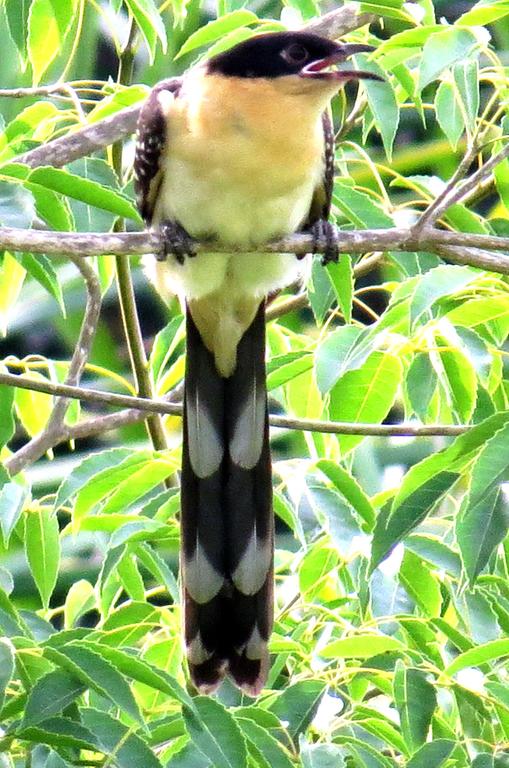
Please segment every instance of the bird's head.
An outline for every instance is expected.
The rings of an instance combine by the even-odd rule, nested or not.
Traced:
[[[336,42],[311,33],[303,32],[276,32],[257,35],[242,42],[230,49],[211,58],[206,64],[208,73],[231,77],[251,79],[259,78],[267,80],[283,79],[296,92],[315,90],[327,91],[331,94],[340,88],[347,80],[358,79],[382,80],[379,76],[373,73],[359,70],[339,68],[349,57],[357,53],[374,51],[372,46],[361,44]]]

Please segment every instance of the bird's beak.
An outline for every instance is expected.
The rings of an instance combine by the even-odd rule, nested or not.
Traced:
[[[336,52],[326,58],[314,61],[306,65],[298,75],[305,78],[324,79],[338,81],[344,81],[350,79],[367,79],[379,81],[384,81],[380,76],[371,72],[359,70],[351,70],[332,68],[342,63],[354,54],[374,51],[376,49],[370,45],[350,43],[338,43]]]

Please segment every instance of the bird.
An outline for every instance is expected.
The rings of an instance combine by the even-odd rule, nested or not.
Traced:
[[[265,309],[267,300],[302,276],[302,261],[293,254],[261,253],[263,243],[304,230],[326,241],[324,261],[338,259],[337,236],[329,218],[334,174],[334,132],[329,110],[331,98],[350,79],[381,79],[369,72],[337,67],[353,54],[374,50],[370,45],[334,41],[303,30],[257,34],[196,64],[179,77],[165,79],[154,86],[141,109],[137,128],[134,167],[134,184],[138,208],[147,226],[160,232],[164,246],[147,267],[150,279],[165,301],[176,295],[181,298],[186,316],[186,364],[183,403],[183,434],[181,484],[181,548],[180,563],[186,654],[191,681],[201,693],[212,694],[226,676],[249,697],[259,695],[267,680],[269,665],[268,645],[273,623],[274,539],[271,467],[265,370]],[[196,242],[211,242],[210,252],[196,252]],[[214,252],[213,243],[220,244],[223,252]]]

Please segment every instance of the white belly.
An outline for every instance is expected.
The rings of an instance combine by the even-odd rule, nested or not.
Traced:
[[[154,218],[154,223],[167,219],[179,222],[195,239],[215,239],[223,245],[227,245],[257,248],[265,242],[297,231],[306,219],[310,208],[315,179],[307,179],[299,186],[284,190],[284,183],[274,195],[268,187],[254,190],[248,173],[242,174],[239,170],[220,166],[209,168],[207,174],[198,174],[183,161],[169,159]],[[302,265],[293,254],[260,254],[255,252],[227,254],[201,253],[195,257],[186,259],[182,266],[172,256],[164,263],[156,265],[155,281],[159,290],[192,298],[200,298],[217,291],[236,297],[246,295],[262,297],[297,280],[301,273]]]

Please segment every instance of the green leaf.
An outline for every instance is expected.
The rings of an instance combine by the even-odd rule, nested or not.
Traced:
[[[398,660],[394,677],[394,697],[400,720],[402,733],[409,748],[412,753],[422,746],[426,741],[433,714],[437,704],[435,688],[427,679],[422,669],[406,668],[402,662]]]
[[[165,694],[169,697],[196,713],[194,701],[185,690],[173,677],[163,670],[127,652],[98,643],[86,640],[79,643],[80,647],[85,648],[100,656],[122,674]]]
[[[423,315],[429,311],[437,301],[444,297],[453,295],[470,284],[478,277],[478,273],[469,267],[450,265],[442,265],[425,273],[418,282],[410,304],[410,314],[411,322],[414,326]]]
[[[23,71],[26,67],[27,53],[27,45],[26,38],[27,34],[29,13],[31,0],[4,0],[7,23],[10,35],[18,51],[23,68]]]
[[[27,727],[39,724],[43,721],[61,712],[79,696],[86,688],[82,681],[61,670],[56,670],[46,675],[38,680],[29,695],[25,709],[22,727]]]
[[[149,53],[151,65],[154,61],[156,41],[158,37],[162,47],[163,54],[167,52],[167,39],[165,26],[156,5],[153,0],[125,0],[126,4],[135,20],[146,42]]]
[[[15,659],[14,654],[14,648],[10,641],[3,636],[0,640],[0,711],[2,708],[4,701],[6,689],[14,673],[14,663]]]
[[[143,725],[143,720],[130,688],[124,677],[107,661],[100,655],[83,644],[78,642],[74,642],[57,649],[46,648],[44,653],[52,662],[67,670],[88,687],[93,689],[109,699],[124,712],[137,722]]]
[[[42,600],[43,606],[47,609],[57,578],[60,559],[60,550],[59,529],[57,517],[47,508],[39,508],[28,512],[25,521],[25,549],[31,572]]]
[[[509,639],[496,640],[477,646],[458,655],[446,669],[445,674],[451,676],[457,672],[467,667],[476,667],[487,662],[499,659],[509,654]]]
[[[98,473],[109,468],[114,467],[128,457],[133,455],[133,451],[126,448],[117,448],[91,455],[82,461],[62,482],[58,490],[54,504],[55,511],[57,511],[63,506],[69,502],[72,497]]]
[[[465,128],[465,124],[464,117],[459,99],[459,94],[455,85],[447,81],[442,81],[439,86],[436,93],[434,105],[438,122],[442,130],[446,136],[453,150],[456,150],[460,138]]]
[[[365,423],[380,423],[388,414],[394,402],[403,373],[403,369],[400,359],[388,353],[373,352],[361,368],[345,373],[331,390],[329,412],[332,419],[338,421]],[[363,437],[354,435],[339,435],[338,440],[342,455],[346,454],[362,441]]]
[[[343,374],[350,370],[354,370],[362,366],[372,352],[372,346],[360,343],[364,337],[363,331],[353,325],[345,325],[328,334],[323,343],[318,346],[316,354],[316,378],[319,389],[324,394],[329,391]]]
[[[294,768],[295,764],[291,758],[290,753],[282,746],[278,740],[271,735],[268,729],[262,727],[252,720],[247,718],[236,716],[236,721],[241,728],[243,734],[247,741],[250,752],[253,752],[261,768]]]
[[[372,72],[384,78],[383,82],[371,80],[364,80],[360,81],[365,90],[369,108],[374,119],[374,124],[381,136],[387,158],[391,162],[393,145],[399,122],[399,108],[391,82],[386,78],[385,73],[377,63],[369,59],[367,55],[361,54],[355,57],[356,67],[360,70]]]
[[[40,433],[45,427],[53,409],[53,398],[51,395],[33,390],[17,388],[15,392],[15,404],[17,414],[26,432],[32,437]],[[28,371],[25,376],[33,380],[47,383],[48,379],[37,371]]]
[[[302,351],[272,357],[267,367],[267,391],[270,391],[291,381],[298,376],[310,370],[313,366],[313,355]]]
[[[322,539],[312,547],[308,549],[300,564],[299,571],[299,585],[301,593],[305,594],[308,600],[323,586],[322,580],[332,571],[337,569],[339,562],[338,552],[330,546],[327,546]]]
[[[456,23],[463,26],[487,25],[500,18],[509,15],[509,2],[506,0],[496,0],[486,3],[486,0],[480,0],[480,2],[476,3],[471,9],[467,11],[460,17]]]
[[[412,534],[407,539],[405,545],[405,549],[413,552],[437,569],[442,570],[457,578],[461,577],[461,561],[458,554],[449,546],[438,538],[430,534]]]
[[[0,526],[2,530],[4,544],[7,549],[11,534],[20,517],[23,507],[28,496],[28,489],[16,483],[12,483],[6,482],[0,489]]]
[[[438,473],[445,470],[453,469],[460,472],[472,456],[476,452],[499,430],[509,424],[509,410],[495,414],[458,437],[445,449],[426,458],[411,468],[406,475],[394,500],[391,514],[393,514],[402,503],[421,486],[425,484]]]
[[[408,398],[414,411],[421,421],[426,422],[428,418],[428,409],[432,398],[436,390],[437,382],[436,373],[430,361],[429,355],[425,353],[418,353],[414,358],[407,372],[405,386]]]
[[[487,564],[489,559],[496,548],[505,538],[509,529],[509,509],[499,488],[490,490],[476,505],[471,505],[468,495],[465,499],[456,521],[456,536],[460,550],[462,561],[470,583],[472,584]]]
[[[94,589],[91,583],[84,579],[81,579],[71,585],[65,600],[64,611],[64,625],[65,629],[71,629],[75,623],[81,616],[94,608],[96,604],[96,599]]]
[[[92,232],[110,232],[117,216],[112,212],[73,198],[65,198],[64,202],[69,206],[73,216],[75,231]],[[67,171],[74,175],[99,185],[118,194],[122,194],[119,185],[118,178],[110,165],[105,161],[96,157],[82,157],[70,163],[66,166]],[[107,256],[100,257],[103,261]]]
[[[444,334],[437,333],[435,338],[439,353],[430,358],[440,381],[445,388],[450,406],[460,423],[469,422],[475,407],[477,395],[477,378],[475,370],[469,358],[463,352],[461,347],[455,347],[458,341],[455,333],[448,333],[446,328]]]
[[[399,579],[406,591],[415,601],[423,611],[426,616],[432,617],[436,617],[440,615],[442,603],[442,596],[439,582],[433,575],[428,567],[426,567],[420,558],[407,548],[405,548],[405,552],[399,573]]]
[[[311,744],[305,743],[301,745],[300,755],[303,768],[344,768],[344,752],[340,747],[335,744]]]
[[[352,257],[348,254],[342,254],[338,263],[331,262],[327,264],[326,270],[337,298],[338,304],[344,317],[345,324],[351,323],[354,286],[354,275],[352,261]]]
[[[28,20],[28,38],[27,43],[29,60],[32,66],[34,86],[39,84],[43,75],[60,50],[74,20],[78,4],[76,0],[32,0]]]
[[[43,721],[39,724],[26,727],[19,731],[18,736],[23,739],[34,742],[37,744],[46,744],[59,748],[68,746],[77,749],[97,750],[97,740],[90,730],[74,720],[62,717],[54,717]]]
[[[474,506],[482,502],[491,491],[501,483],[509,480],[509,456],[507,450],[509,443],[509,422],[487,440],[480,450],[473,467],[469,492],[469,505]]]
[[[180,598],[180,591],[175,576],[163,558],[148,543],[146,544],[140,544],[136,549],[137,555],[141,562],[160,584],[164,585],[168,593],[173,598],[174,602],[178,602]]]
[[[118,216],[140,221],[140,217],[135,208],[128,198],[121,193],[106,187],[92,180],[70,173],[65,170],[47,166],[37,168],[28,176],[28,180],[71,198],[110,212]]]
[[[338,490],[351,505],[357,513],[364,521],[368,530],[372,530],[376,517],[374,508],[355,478],[342,467],[334,462],[324,459],[317,462],[316,467],[327,476]]]
[[[0,385],[0,448],[1,448],[8,443],[14,434],[15,426],[13,415],[14,397],[14,388],[4,385]],[[0,523],[2,518],[0,513]]]
[[[222,38],[227,34],[238,28],[253,24],[258,23],[258,17],[251,11],[244,9],[239,9],[221,16],[221,17],[208,23],[190,35],[180,49],[175,59],[189,53],[197,48],[210,44]]]
[[[428,38],[424,45],[422,58],[420,66],[419,87],[421,91],[427,85],[439,77],[444,70],[459,61],[466,59],[477,42],[475,35],[470,30],[453,27],[449,27],[441,31],[435,33]]]
[[[151,630],[160,625],[160,617],[158,608],[146,603],[133,602],[122,606],[108,615],[100,632],[91,636],[92,640],[99,639],[103,643],[111,646],[134,645]]]
[[[332,307],[334,300],[334,292],[327,274],[319,262],[313,259],[311,269],[311,278],[308,282],[307,288],[308,298],[316,323],[320,326],[323,322],[328,311]]]
[[[102,509],[102,514],[110,514],[126,508],[162,482],[179,468],[179,464],[168,457],[162,458],[151,458],[143,465],[132,469],[129,477],[119,482],[113,493],[109,496]],[[80,512],[83,514],[83,507]]]
[[[394,226],[393,219],[384,212],[380,205],[375,202],[372,196],[353,188],[348,182],[336,179],[334,184],[333,203],[355,227],[362,228],[389,228]]]
[[[185,322],[181,316],[176,316],[155,336],[149,360],[149,367],[152,373],[153,381],[157,384],[168,361],[175,350],[179,342],[185,338]]]
[[[210,761],[190,740],[176,754],[172,754],[172,756],[166,764],[166,768],[212,768],[212,765]]]
[[[37,254],[37,257],[29,253],[22,253],[17,256],[17,258],[24,269],[55,299],[63,316],[65,317],[65,308],[62,289],[58,279],[57,274],[50,260],[43,254]]]
[[[423,745],[412,757],[407,764],[406,768],[440,768],[450,755],[456,745],[453,741],[446,739],[434,739],[433,741]]]
[[[108,467],[89,478],[87,482],[83,484],[77,495],[74,507],[73,520],[73,529],[78,530],[82,520],[98,503],[111,498],[117,502],[102,511],[111,513],[122,506],[122,500],[130,498],[134,500],[144,493],[142,489],[148,484],[148,488],[153,487],[175,470],[174,465],[162,459],[155,459],[152,451],[143,451],[131,452],[113,468]],[[151,464],[155,463],[155,473],[151,472]],[[139,483],[132,482],[135,476],[140,479]],[[128,481],[132,483],[131,488]]]
[[[458,474],[451,472],[441,471],[416,488],[412,494],[406,497],[402,503],[395,507],[394,503],[392,509],[387,505],[377,519],[373,538],[370,570],[376,568],[379,563],[387,557],[395,546],[429,514],[433,508],[458,479]]]
[[[80,712],[83,723],[93,734],[97,744],[110,761],[114,759],[114,764],[120,768],[132,768],[136,767],[151,768],[162,768],[161,764],[147,744],[141,737],[134,733],[125,725],[106,713],[92,708],[81,708]]]
[[[393,637],[387,635],[365,634],[358,634],[348,637],[333,641],[320,650],[320,656],[330,659],[339,658],[345,659],[350,658],[362,659],[367,658],[391,651],[403,651],[405,647],[400,641]]]
[[[456,64],[453,68],[453,76],[463,107],[463,113],[465,117],[468,130],[472,133],[475,127],[479,106],[479,69],[477,60],[467,59]]]
[[[293,741],[297,741],[300,734],[305,732],[315,716],[319,705],[326,691],[326,687],[322,681],[309,679],[300,681],[286,688],[280,696],[270,705],[269,710],[283,722],[287,723],[286,728]]]
[[[227,711],[219,701],[203,696],[198,696],[193,699],[197,714],[187,710],[183,711],[185,725],[191,739],[204,755],[210,759],[215,768],[247,768],[246,744],[239,727],[232,715]]]
[[[10,227],[26,229],[30,228],[35,216],[35,208],[33,198],[30,192],[22,188],[19,184],[15,184],[7,181],[0,181],[0,225]]]

